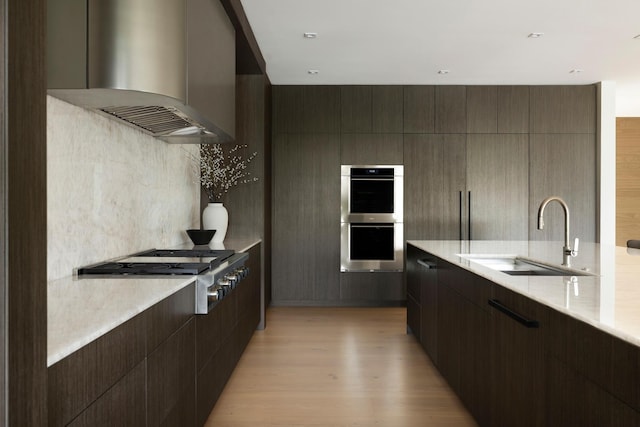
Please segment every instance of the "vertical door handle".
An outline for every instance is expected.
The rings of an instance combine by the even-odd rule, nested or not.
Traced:
[[[471,227],[471,191],[468,191],[468,240],[472,240]]]
[[[462,191],[459,191],[459,240],[463,240],[463,198]]]

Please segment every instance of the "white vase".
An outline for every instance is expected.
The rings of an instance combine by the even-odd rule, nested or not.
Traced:
[[[204,210],[202,216],[202,221],[203,229],[213,229],[216,230],[211,242],[218,243],[223,241],[227,232],[228,222],[228,211],[223,205],[223,203],[209,203],[207,207]]]

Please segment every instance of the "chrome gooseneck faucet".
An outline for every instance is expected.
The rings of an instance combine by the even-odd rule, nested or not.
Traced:
[[[568,206],[562,198],[555,196],[551,196],[542,201],[538,213],[538,229],[541,230],[544,228],[544,221],[543,216],[545,207],[552,201],[556,201],[561,204],[565,215],[565,240],[563,250],[563,261],[562,265],[569,267],[571,266],[570,261],[570,257],[577,257],[578,251],[579,240],[577,237],[575,240],[574,248],[572,249],[569,243],[570,235],[570,215]]]

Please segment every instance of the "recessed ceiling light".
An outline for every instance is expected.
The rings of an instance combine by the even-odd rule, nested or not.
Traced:
[[[540,38],[545,34],[542,32],[532,32],[526,37],[531,38]]]
[[[306,32],[303,34],[304,38],[313,39],[313,38],[317,38],[317,33],[313,32]]]
[[[573,69],[569,71],[569,73],[574,74],[578,74],[583,72],[585,70],[581,69]]]
[[[311,69],[306,72],[311,75],[315,75],[319,74],[319,70],[315,69]]]
[[[449,74],[450,71],[445,69],[442,69],[437,72],[437,73],[442,75]]]

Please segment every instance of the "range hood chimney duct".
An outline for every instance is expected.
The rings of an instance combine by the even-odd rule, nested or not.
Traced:
[[[219,0],[87,0],[48,0],[48,94],[135,127],[164,141],[174,143],[224,143],[234,141],[235,120],[235,31]]]

